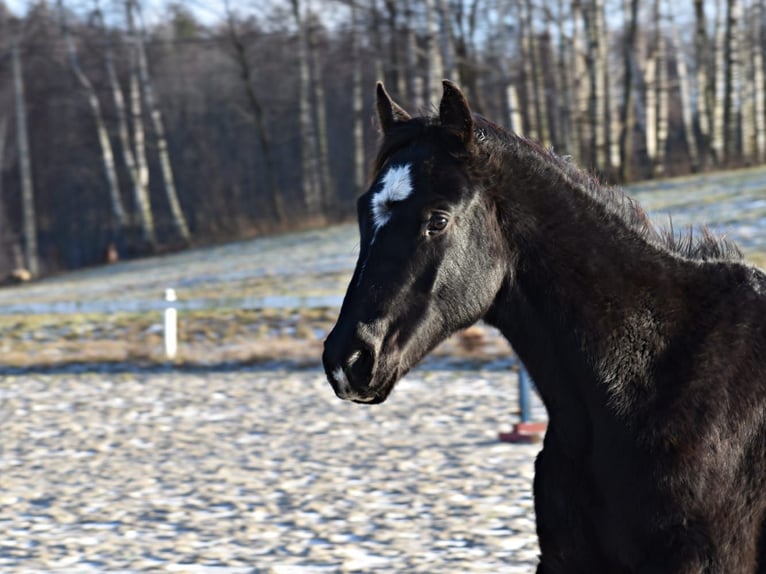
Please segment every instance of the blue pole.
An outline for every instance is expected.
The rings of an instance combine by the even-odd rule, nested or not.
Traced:
[[[526,423],[531,422],[531,378],[526,369],[520,364],[518,380],[519,378],[519,403],[521,422]]]

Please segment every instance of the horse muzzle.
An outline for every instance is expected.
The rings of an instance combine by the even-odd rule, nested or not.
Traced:
[[[328,351],[326,344],[323,356],[323,363],[328,380],[339,398],[356,402],[367,403],[380,402],[376,393],[372,392],[370,385],[375,361],[372,352],[365,348],[355,350],[346,358],[342,360],[332,360],[331,355]]]
[[[386,376],[380,360],[380,346],[369,325],[359,324],[352,328],[344,329],[338,326],[330,333],[325,341],[322,359],[327,378],[337,396],[342,399],[365,404],[376,404],[384,401],[390,393],[394,377]]]

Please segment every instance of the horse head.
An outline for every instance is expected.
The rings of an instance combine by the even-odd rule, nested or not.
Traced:
[[[456,331],[478,321],[490,307],[507,274],[504,242],[493,202],[486,190],[488,179],[474,128],[474,119],[464,96],[454,84],[445,80],[437,118],[412,117],[392,100],[380,83],[377,87],[377,112],[383,137],[370,186],[357,202],[361,251],[336,324],[325,341],[323,363],[329,381],[339,398],[364,403],[380,403],[387,398],[397,381],[435,346]]]

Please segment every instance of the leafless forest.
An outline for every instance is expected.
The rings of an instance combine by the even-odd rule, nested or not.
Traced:
[[[372,107],[375,80],[381,79],[405,107],[427,110],[439,100],[441,78],[452,78],[466,90],[476,111],[565,153],[614,182],[765,163],[766,157],[766,109],[764,70],[764,0],[261,0],[139,5],[139,0],[48,0],[12,12],[0,1],[0,275],[40,275],[154,252],[341,220],[354,213],[354,198],[364,186],[376,138]]]

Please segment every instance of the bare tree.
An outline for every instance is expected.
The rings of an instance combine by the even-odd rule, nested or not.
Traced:
[[[307,34],[309,53],[311,57],[311,69],[313,76],[311,84],[312,97],[315,119],[316,153],[318,160],[320,194],[323,208],[326,214],[335,209],[335,194],[329,170],[329,149],[327,129],[326,101],[323,83],[324,81],[322,67],[320,60],[321,51],[319,45],[318,33],[320,25],[317,15],[310,11],[308,15],[308,27]]]
[[[573,121],[574,113],[575,88],[573,79],[574,71],[571,67],[571,59],[568,55],[574,50],[571,39],[567,37],[566,28],[567,19],[564,8],[564,0],[558,0],[557,7],[557,26],[558,56],[557,67],[559,90],[559,95],[557,99],[559,103],[558,116],[559,142],[566,153],[577,154],[578,149],[576,129]]]
[[[233,50],[249,109],[249,120],[253,122],[264,159],[265,170],[268,183],[268,197],[271,209],[278,223],[285,222],[286,216],[278,183],[270,138],[264,120],[264,112],[253,83],[253,67],[246,48],[237,27],[236,19],[229,0],[224,0],[228,38]]]
[[[418,71],[418,51],[417,40],[413,26],[415,23],[415,15],[412,5],[413,0],[403,0],[404,16],[405,21],[404,32],[405,38],[404,42],[405,58],[405,72],[407,80],[407,89],[410,102],[415,109],[419,109],[423,107],[422,83],[422,78]]]
[[[523,133],[522,111],[519,105],[518,93],[515,85],[509,84],[507,87],[507,99],[508,111],[507,109],[509,129],[519,134]]]
[[[740,157],[748,165],[752,163],[755,155],[755,105],[753,80],[755,73],[752,54],[753,43],[750,33],[750,27],[745,23],[748,22],[747,5],[743,6],[744,16],[741,20],[738,32],[739,61],[741,73],[741,82],[738,89],[739,93],[740,125],[738,130]]]
[[[572,128],[574,132],[574,138],[578,145],[578,149],[574,151],[576,157],[582,161],[593,161],[592,152],[590,145],[593,127],[590,123],[588,114],[589,106],[589,76],[587,72],[587,51],[584,44],[585,38],[583,8],[581,0],[573,0],[571,4],[571,21],[572,35],[569,65],[573,72],[573,89],[574,95]]]
[[[736,152],[739,132],[737,105],[737,90],[739,83],[740,68],[738,42],[739,14],[739,0],[727,0],[727,11],[725,41],[725,74],[723,112],[724,134],[724,157],[726,162],[731,162]]]
[[[350,0],[351,16],[351,31],[352,91],[353,128],[353,167],[355,191],[357,195],[363,192],[365,181],[364,127],[363,115],[363,107],[362,66],[360,44],[360,25],[358,11],[357,0]]]
[[[386,12],[386,21],[388,29],[388,46],[386,51],[388,54],[386,69],[388,73],[386,81],[390,85],[395,87],[397,93],[404,97],[408,97],[408,84],[406,80],[406,73],[404,56],[404,52],[409,46],[409,37],[406,42],[401,42],[402,36],[399,27],[399,19],[400,15],[399,6],[399,0],[383,0]]]
[[[148,188],[141,185],[136,161],[130,140],[128,121],[123,93],[116,72],[107,31],[100,5],[97,1],[93,17],[99,26],[102,35],[103,53],[106,71],[118,125],[118,131],[121,153],[128,175],[136,207],[144,241],[152,247],[155,242],[155,237],[153,217],[149,200]]]
[[[127,27],[127,38],[129,45],[129,87],[130,109],[134,151],[130,154],[124,153],[124,158],[130,170],[131,157],[134,161],[134,172],[135,176],[134,193],[138,209],[144,239],[152,250],[156,244],[156,237],[154,219],[150,201],[149,182],[149,172],[146,151],[146,142],[143,121],[143,112],[140,83],[138,40],[134,20],[134,14],[132,6],[132,0],[125,0],[125,8]],[[121,96],[121,90],[113,67],[111,55],[107,44],[106,55],[107,69],[112,68],[110,72],[110,81],[116,106],[119,114]],[[129,138],[125,132],[121,137],[124,149],[130,149]]]
[[[619,147],[620,153],[619,172],[621,181],[629,181],[631,174],[631,162],[633,154],[633,133],[635,121],[634,84],[635,54],[638,23],[638,0],[624,0],[623,5],[623,14],[625,33],[625,38],[623,44],[623,65],[624,69],[623,100],[620,122]]]
[[[751,32],[752,44],[751,48],[753,72],[752,79],[755,121],[754,119],[756,161],[762,164],[766,159],[766,81],[764,77],[764,60],[763,56],[764,44],[764,12],[764,4],[760,1],[756,1],[753,5]]]
[[[424,0],[426,22],[425,37],[426,71],[427,71],[426,84],[426,103],[430,105],[435,105],[440,100],[442,88],[441,81],[444,77],[444,69],[442,57],[442,53],[439,43],[439,34],[438,15],[435,4],[435,0]]]
[[[651,49],[644,62],[643,70],[644,104],[645,113],[644,124],[644,131],[645,145],[647,157],[651,166],[654,166],[657,160],[657,103],[658,99],[657,80],[657,60],[654,53],[654,49]]]
[[[485,107],[483,92],[480,88],[480,71],[478,64],[479,55],[476,46],[476,37],[480,8],[483,0],[467,0],[463,2],[453,1],[452,6],[453,28],[457,67],[463,89],[472,102],[472,109],[481,114]]]
[[[596,167],[604,171],[608,166],[607,90],[606,78],[607,76],[605,50],[603,45],[606,41],[603,25],[603,0],[590,0],[583,10],[583,15],[587,40],[587,46],[586,57],[588,65],[588,74],[590,86],[588,114],[592,128],[590,147],[590,153]]]
[[[23,76],[23,68],[18,39],[15,33],[11,38],[11,54],[15,100],[17,142],[20,167],[22,202],[22,217],[26,268],[33,277],[39,276],[39,259],[37,243],[37,230],[33,183],[27,125],[25,92]]]
[[[181,208],[175,185],[172,167],[170,160],[162,115],[156,100],[152,81],[150,76],[143,36],[144,26],[134,32],[138,54],[138,68],[144,97],[155,134],[164,188],[170,208],[173,223],[178,233],[184,242],[188,243],[191,238],[186,219]],[[141,14],[136,0],[128,0],[129,11],[136,10],[140,20]]]
[[[114,155],[111,143],[102,114],[100,102],[92,84],[80,66],[76,45],[67,24],[67,16],[63,0],[58,0],[57,3],[61,22],[61,26],[67,50],[69,64],[76,79],[85,94],[95,122],[101,154],[102,163],[106,177],[111,204],[116,226],[119,230],[126,225],[126,216],[121,197],[114,160]]]
[[[10,271],[13,264],[11,260],[11,252],[14,246],[13,238],[8,225],[8,220],[6,210],[6,204],[3,192],[3,174],[5,163],[5,154],[7,134],[7,119],[5,115],[1,115],[0,118],[0,271],[5,272]]]
[[[652,168],[652,176],[657,177],[664,173],[666,149],[668,134],[668,112],[669,108],[668,71],[665,35],[662,24],[662,7],[661,0],[654,0],[652,8],[652,16],[654,40],[647,58],[644,77],[645,81],[646,115],[646,144],[647,152]]]
[[[715,163],[720,166],[724,160],[724,136],[725,132],[724,109],[725,102],[724,98],[726,81],[726,56],[725,52],[726,38],[726,32],[724,0],[716,0],[715,34],[714,51],[714,101],[711,143],[711,149]]]
[[[373,47],[371,55],[373,62],[374,74],[377,79],[384,79],[390,71],[390,67],[387,69],[383,59],[388,60],[391,56],[396,62],[398,50],[394,50],[390,55],[385,48],[383,36],[385,27],[382,21],[382,14],[378,6],[378,0],[369,0],[370,32],[369,30],[370,39],[369,43]],[[395,86],[397,82],[392,82],[391,85]],[[352,25],[355,17],[351,17]]]
[[[455,59],[455,49],[454,36],[452,30],[452,18],[451,9],[448,0],[435,0],[436,2],[439,15],[439,38],[441,57],[443,68],[443,76],[455,82],[460,82],[459,72]]]
[[[695,24],[695,31],[694,48],[696,59],[696,78],[697,92],[696,105],[699,130],[703,141],[709,148],[712,128],[715,88],[715,75],[711,73],[712,67],[711,53],[707,28],[707,18],[705,12],[705,0],[694,0]],[[700,162],[703,166],[706,160],[701,156]]]
[[[298,31],[298,48],[297,52],[299,73],[299,97],[298,101],[301,138],[301,171],[303,198],[307,212],[312,216],[318,216],[321,211],[322,203],[321,190],[318,184],[319,168],[313,144],[316,140],[316,128],[312,118],[311,101],[310,68],[309,63],[307,23],[299,0],[291,0],[293,14]]]
[[[533,139],[542,140],[542,131],[540,125],[540,118],[536,87],[535,83],[537,79],[534,63],[535,39],[530,9],[530,2],[526,0],[521,0],[519,4],[520,16],[520,31],[521,51],[524,86],[524,101],[525,105],[524,116],[526,128],[525,133]]]
[[[672,6],[668,2],[668,19],[670,24],[672,45],[680,93],[680,102],[686,142],[692,171],[697,172],[700,168],[700,162],[697,143],[694,130],[690,80],[688,74],[684,52],[682,48],[680,35],[673,15]]]

